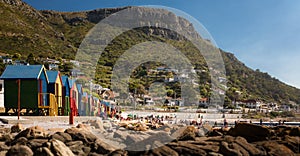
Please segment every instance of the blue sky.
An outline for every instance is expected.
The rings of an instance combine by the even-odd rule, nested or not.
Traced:
[[[64,11],[73,11],[90,10],[100,8],[139,5],[160,5],[175,8],[184,12],[195,18],[207,29],[221,49],[234,53],[237,58],[253,69],[259,69],[264,72],[266,72],[282,81],[294,86],[300,88],[300,1],[294,0],[228,0],[224,1],[220,0],[191,0],[187,1],[179,0],[85,0],[53,0],[49,1],[31,0],[24,0],[29,4],[35,8],[40,9]]]

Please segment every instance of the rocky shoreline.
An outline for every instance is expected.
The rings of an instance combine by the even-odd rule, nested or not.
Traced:
[[[178,125],[171,125],[167,124],[150,127],[144,124],[136,124],[105,122],[98,120],[91,120],[70,128],[53,130],[46,130],[42,127],[36,126],[23,129],[21,124],[14,125],[10,128],[0,128],[0,155],[15,156],[33,155],[40,156],[69,156],[76,155],[87,156],[106,155],[110,156],[157,155],[163,156],[196,155],[209,155],[213,156],[230,155],[276,155],[280,156],[285,155],[300,155],[299,149],[300,143],[300,127],[292,127],[283,125],[275,127],[269,127],[256,125],[248,123],[239,123],[233,128],[228,128],[214,129],[208,125],[204,125],[200,128],[192,126]]]

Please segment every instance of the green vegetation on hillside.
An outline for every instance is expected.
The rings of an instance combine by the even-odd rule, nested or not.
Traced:
[[[98,22],[105,17],[124,8],[101,9],[92,11],[74,12],[38,11],[24,3],[20,1],[23,5],[12,5],[5,3],[0,0],[0,52],[12,55],[19,54],[21,58],[35,64],[33,57],[38,58],[58,58],[74,59],[77,49],[87,33]],[[147,41],[154,41],[163,42],[179,49],[192,63],[199,77],[199,88],[202,97],[209,97],[211,94],[211,82],[217,80],[211,80],[208,67],[203,57],[192,43],[182,37],[173,38],[169,36],[176,33],[168,30],[160,30],[168,34],[172,34],[163,36],[159,34],[149,33],[150,28],[153,30],[158,28],[143,27],[138,29],[131,30],[124,33],[116,38],[107,46],[98,63],[96,70],[95,81],[105,87],[110,87],[110,82],[114,65],[123,52],[135,45]],[[289,86],[272,77],[268,73],[263,73],[258,70],[252,70],[239,61],[233,54],[221,51],[225,64],[226,72],[228,82],[225,100],[229,106],[232,100],[253,99],[259,99],[270,102],[288,103],[290,100],[300,104],[300,90],[294,87]],[[176,73],[170,72],[154,72],[150,73],[147,71],[165,65],[158,62],[147,62],[135,69],[131,76],[129,88],[132,93],[137,89],[137,93],[146,93],[152,83],[157,82],[162,82],[167,78],[173,77]],[[180,97],[180,82],[170,82],[166,84],[167,96]],[[61,71],[68,71],[70,65],[60,66]],[[3,71],[4,66],[1,62],[0,67],[0,71]],[[119,31],[117,29],[109,31]],[[91,59],[87,56],[86,60]]]

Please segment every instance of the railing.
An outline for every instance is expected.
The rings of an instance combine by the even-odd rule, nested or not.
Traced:
[[[57,116],[58,114],[58,106],[55,95],[50,93],[39,93],[38,96],[38,107],[39,109],[43,109],[47,111],[48,111],[48,115],[51,116]]]

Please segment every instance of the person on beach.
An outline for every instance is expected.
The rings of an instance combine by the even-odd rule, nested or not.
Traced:
[[[260,125],[262,125],[262,119],[260,119]]]

